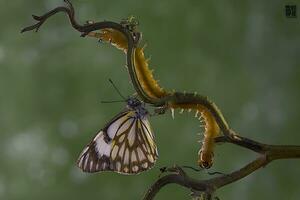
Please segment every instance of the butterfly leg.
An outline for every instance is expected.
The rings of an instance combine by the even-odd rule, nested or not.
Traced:
[[[167,106],[162,106],[160,107],[156,107],[154,110],[154,114],[151,115],[153,116],[165,114],[168,108]]]

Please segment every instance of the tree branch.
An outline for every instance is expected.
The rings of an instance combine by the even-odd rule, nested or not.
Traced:
[[[198,196],[202,195],[206,199],[211,199],[214,193],[217,189],[234,182],[239,180],[249,175],[262,167],[264,167],[271,162],[278,159],[283,159],[300,158],[300,146],[286,145],[273,145],[263,144],[247,138],[239,136],[235,134],[231,137],[222,136],[215,139],[215,143],[231,143],[248,149],[256,152],[260,154],[258,157],[243,167],[229,174],[221,175],[220,176],[205,180],[196,180],[188,176],[183,170],[183,169],[177,166],[166,170],[171,173],[160,178],[152,185],[145,195],[143,199],[146,200],[150,200],[154,199],[155,195],[159,192],[161,188],[168,184],[174,183],[180,185],[189,189],[193,191],[193,194]]]

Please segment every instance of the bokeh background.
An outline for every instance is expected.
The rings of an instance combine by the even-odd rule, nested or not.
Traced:
[[[93,39],[79,37],[79,33],[72,29],[65,15],[61,14],[52,17],[41,29],[39,33],[30,32],[20,35],[20,29],[35,22],[31,19],[31,14],[41,14],[64,3],[60,0],[16,0],[12,1],[0,0],[0,144],[0,199],[7,200],[30,199],[75,199],[140,199],[147,189],[158,177],[160,167],[169,166],[174,164],[195,166],[201,138],[195,133],[202,132],[193,113],[176,114],[174,121],[169,113],[151,118],[151,123],[155,132],[160,155],[156,165],[153,169],[136,176],[125,176],[114,173],[83,174],[75,165],[76,159],[83,148],[103,125],[125,106],[121,104],[101,104],[100,100],[116,100],[120,98],[109,83],[108,78],[112,78],[123,94],[132,95],[134,91],[125,68],[125,57],[123,53],[107,44],[102,44]],[[130,0],[105,1],[101,0],[73,0],[77,13],[77,19],[82,23],[88,20],[112,20],[117,21],[130,15],[136,15],[140,22],[139,30],[143,32],[143,44],[147,44],[145,54],[151,58],[150,65],[155,71],[155,76],[163,87],[180,91],[196,92],[207,96],[216,103],[223,112],[231,127],[242,135],[266,143],[300,145],[300,104],[300,17],[293,19],[286,18],[284,10],[286,4],[298,4],[298,15],[300,4],[296,1],[285,1],[281,0],[267,1],[252,0],[244,1],[218,1],[154,0],[150,1]],[[275,162],[245,178],[219,190],[216,195],[222,199],[298,199],[300,195],[299,188],[300,160],[282,160]],[[210,171],[219,171],[228,173],[241,167],[254,158],[254,154],[238,147],[228,144],[217,147],[215,165]],[[158,194],[156,199],[190,199],[189,191],[176,185],[168,185]],[[197,173],[191,171],[190,174],[196,178],[209,178],[205,171]]]

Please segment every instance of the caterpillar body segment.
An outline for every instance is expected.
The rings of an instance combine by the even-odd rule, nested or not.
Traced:
[[[218,107],[217,108],[216,104],[211,101],[205,96],[200,95],[195,93],[190,93],[174,92],[169,95],[164,97],[163,99],[166,103],[166,107],[172,108],[169,106],[176,104],[180,106],[187,105],[185,104],[189,104],[192,106],[196,105],[200,105],[204,107],[209,111],[221,130],[229,130],[229,127],[226,121]],[[190,108],[184,107],[184,109],[188,109]],[[199,113],[200,112],[196,113],[199,114]]]
[[[125,52],[123,53],[127,53],[128,47],[128,43],[127,39],[124,34],[116,30],[110,28],[108,29],[104,29],[99,32],[89,32],[87,36],[98,38],[101,41],[108,42],[112,45],[121,50]]]
[[[198,158],[198,165],[204,168],[209,168],[211,167],[213,163],[214,149],[215,144],[214,142],[214,138],[218,136],[220,133],[220,129],[216,122],[209,111],[205,108],[201,114],[204,120],[204,129],[205,129],[204,133],[204,137],[202,142],[202,146],[198,153],[199,157]]]
[[[144,53],[144,48],[137,48],[135,54],[135,67],[137,74],[137,76],[140,82],[147,94],[153,98],[160,99],[170,94],[170,93],[167,92],[159,85],[157,80],[155,80],[152,72],[149,68],[148,60],[145,58]]]
[[[204,138],[202,141],[202,146],[198,153],[198,165],[203,168],[209,168],[211,167],[213,163],[214,147],[214,138],[218,136],[220,133],[220,129],[213,116],[209,110],[205,107],[203,105],[190,103],[178,103],[172,102],[174,103],[169,103],[168,105],[171,109],[181,109],[180,113],[181,113],[185,110],[189,111],[190,110],[194,110],[196,114],[195,115],[200,122],[204,129]]]

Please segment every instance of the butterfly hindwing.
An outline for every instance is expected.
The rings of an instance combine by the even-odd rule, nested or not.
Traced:
[[[78,167],[80,168],[85,172],[108,171],[113,170],[113,169],[110,163],[110,157],[112,142],[113,137],[114,139],[115,132],[116,127],[120,124],[122,119],[128,114],[128,110],[120,113],[111,120],[104,128],[99,131],[93,139],[85,148],[80,155],[78,160],[77,163]]]
[[[82,152],[77,162],[78,167],[80,167],[83,171],[88,172],[93,172],[105,170],[110,170],[110,158],[109,160],[111,146],[110,142],[108,142],[104,139],[105,135],[103,131],[100,131],[92,141],[85,148]]]

